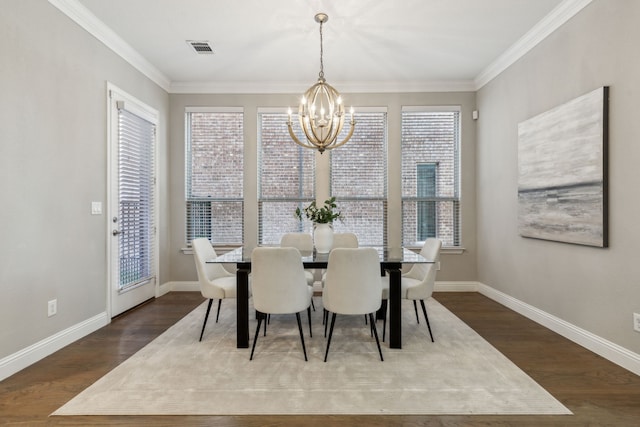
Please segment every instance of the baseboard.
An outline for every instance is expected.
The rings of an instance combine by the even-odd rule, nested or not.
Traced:
[[[434,292],[477,292],[479,283],[478,282],[448,281],[435,281]]]
[[[640,375],[640,355],[594,334],[578,327],[550,314],[490,287],[482,283],[478,283],[478,292],[499,303],[547,328],[572,341],[608,360],[632,372],[637,375]]]
[[[530,305],[479,282],[447,281],[437,281],[435,285],[435,291],[446,292],[478,292],[499,303],[597,354],[606,359],[640,376],[640,355],[633,352]],[[0,360],[0,381],[14,374],[60,349],[108,324],[110,320],[106,311],[95,316],[4,358]],[[159,296],[174,291],[199,291],[199,282],[177,281],[165,283],[159,287]]]
[[[32,345],[6,357],[0,360],[0,381],[18,372],[83,337],[109,324],[110,319],[106,312],[104,312],[42,340]],[[156,298],[172,291],[200,291],[198,282],[167,282],[159,286]]]
[[[163,295],[168,292],[173,291],[187,291],[191,292],[193,291],[200,292],[200,287],[198,282],[186,281],[173,281],[171,282],[167,282],[159,287],[166,292],[160,293]]]
[[[44,339],[32,345],[6,357],[0,360],[0,381],[18,372],[83,337],[109,324],[110,319],[106,312],[104,312]]]

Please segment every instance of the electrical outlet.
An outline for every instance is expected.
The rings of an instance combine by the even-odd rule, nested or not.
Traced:
[[[57,299],[52,300],[48,301],[48,317],[50,317],[56,314],[57,314]]]
[[[633,313],[633,326],[635,331],[640,332],[640,313]]]

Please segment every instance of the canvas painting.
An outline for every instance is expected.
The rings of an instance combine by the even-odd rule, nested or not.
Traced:
[[[599,247],[607,247],[607,167],[608,87],[603,87],[520,123],[518,127],[518,198],[519,232],[521,236]]]

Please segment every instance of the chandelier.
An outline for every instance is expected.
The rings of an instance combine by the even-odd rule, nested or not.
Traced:
[[[314,20],[320,24],[320,69],[318,81],[305,92],[298,107],[298,116],[301,127],[306,137],[307,142],[302,142],[295,134],[292,127],[292,113],[290,108],[288,114],[289,118],[287,124],[290,136],[296,143],[306,148],[317,149],[321,154],[326,150],[330,150],[342,146],[351,138],[356,123],[353,114],[353,107],[350,112],[350,129],[347,135],[342,141],[338,142],[337,138],[343,129],[345,118],[345,111],[340,93],[325,81],[323,67],[323,24],[328,21],[328,15],[321,13],[317,13]]]

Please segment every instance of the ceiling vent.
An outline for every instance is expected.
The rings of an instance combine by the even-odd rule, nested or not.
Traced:
[[[210,41],[205,41],[187,40],[187,42],[193,49],[197,54],[214,54],[214,52],[209,42]]]

